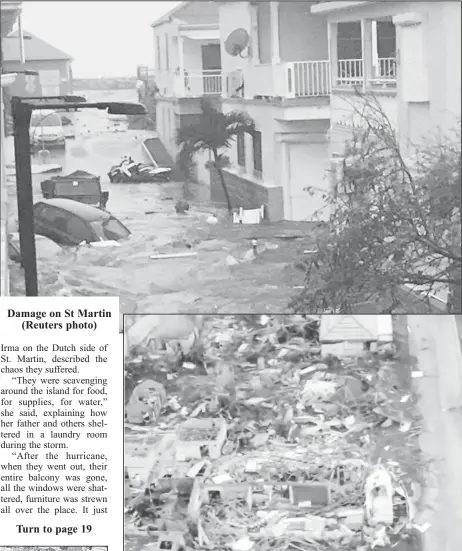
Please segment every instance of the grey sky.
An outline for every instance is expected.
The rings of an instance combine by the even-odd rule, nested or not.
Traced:
[[[142,64],[153,66],[153,44],[150,24],[181,2],[175,1],[74,1],[27,1],[23,2],[23,28],[74,57],[73,69],[74,77],[124,76],[135,76],[136,66]]]

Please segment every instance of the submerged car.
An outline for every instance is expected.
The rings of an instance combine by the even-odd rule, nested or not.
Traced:
[[[62,247],[53,241],[46,237],[41,235],[36,235],[35,238],[36,256],[38,260],[49,260],[63,252]],[[18,231],[8,234],[8,251],[10,260],[18,263],[23,264],[23,261],[20,248],[20,240]]]
[[[30,126],[30,144],[32,148],[50,148],[54,147],[59,148],[65,148],[66,144],[65,132],[63,126],[61,118],[56,112],[38,111],[32,114]]]
[[[105,241],[119,241],[128,237],[131,232],[119,220],[109,213],[98,208],[69,199],[44,199],[34,204],[34,212],[35,234],[47,237],[62,246],[77,246],[83,243],[93,243]]]

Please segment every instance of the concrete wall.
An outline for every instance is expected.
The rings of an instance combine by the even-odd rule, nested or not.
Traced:
[[[328,50],[327,17],[312,14],[310,10],[314,2],[282,2],[279,6],[279,23],[280,53],[281,61],[328,60]]]
[[[59,71],[60,77],[60,95],[65,95],[72,92],[72,85],[70,69],[71,67],[71,62],[66,60],[56,60],[38,61],[28,60],[25,65],[26,70],[41,71],[54,70]],[[37,77],[29,77],[19,74],[15,82],[9,89],[10,95],[24,96],[41,95],[42,92]],[[6,72],[24,71],[24,67],[18,62],[4,62],[2,69]],[[28,90],[26,84],[26,78],[30,82],[37,81],[36,85],[39,88]]]
[[[176,76],[175,72],[179,64],[178,42],[172,39],[178,35],[178,24],[174,21],[170,23],[165,23],[157,27],[153,28],[153,65],[155,69],[155,79],[161,95],[172,96],[174,92],[175,80]],[[168,38],[169,69],[166,68],[166,37]],[[160,47],[160,68],[159,65],[159,59],[157,51],[157,39],[159,39]]]
[[[224,47],[224,43],[231,32],[237,28],[244,28],[251,36],[251,8],[249,2],[236,2],[228,2],[224,3],[219,6],[219,18],[220,40],[222,47],[222,70],[225,77],[229,73],[238,69],[243,70],[243,77],[246,84],[245,89],[245,98],[253,97],[248,83],[250,72],[253,66],[252,60],[246,57],[242,58],[238,56],[233,57],[227,53]]]
[[[266,205],[266,216],[271,221],[278,221],[283,220],[283,196],[282,187],[273,187],[269,188],[252,180],[249,180],[231,170],[225,169],[224,173],[226,185],[232,201],[233,208],[243,207],[244,208],[258,208],[262,205]],[[211,201],[226,205],[226,199],[218,175],[213,168],[211,174]]]
[[[262,148],[262,160],[263,184],[267,186],[275,185],[274,184],[277,163],[275,143],[275,134],[277,130],[277,123],[274,117],[274,107],[263,103],[259,104],[247,104],[244,106],[223,100],[223,113],[235,110],[245,110],[255,123],[256,129],[261,132]],[[255,179],[253,173],[254,169],[253,148],[253,141],[251,135],[245,135],[245,150],[246,166],[244,171],[244,177],[251,180]],[[237,166],[237,144],[234,142],[230,151],[230,157],[236,168]]]
[[[156,109],[157,133],[164,146],[172,157],[175,159],[177,153],[176,138],[177,118],[174,101],[168,98],[157,98]]]

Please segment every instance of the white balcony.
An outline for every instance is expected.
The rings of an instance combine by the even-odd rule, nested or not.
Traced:
[[[335,80],[337,86],[343,86],[347,87],[354,86],[362,86],[364,82],[364,63],[362,59],[344,59],[338,61],[337,76]],[[372,67],[370,73],[373,77],[368,80],[370,85],[376,87],[396,87],[397,81],[397,69],[396,58],[393,57],[389,58],[378,58]]]
[[[226,97],[243,97],[250,99],[257,97],[291,99],[304,98],[329,97],[331,89],[330,68],[330,62],[326,61],[308,61],[286,62],[273,65],[269,64],[253,66],[249,72],[235,71],[229,72],[226,76],[227,85],[224,90]]]
[[[393,88],[397,86],[397,69],[396,58],[392,57],[390,58],[379,58],[374,66],[373,64],[372,73],[373,77],[369,81],[370,85],[374,87]]]
[[[364,65],[362,59],[343,59],[338,61],[338,70],[336,81],[336,85],[341,86],[349,86],[362,85],[364,77]]]
[[[295,62],[285,63],[285,70],[287,90],[287,98],[316,97],[329,96],[331,90],[330,69],[330,65],[329,61],[303,61]]]
[[[222,91],[222,74],[220,70],[209,70],[207,71],[203,71],[198,74],[189,74],[185,72],[183,85],[184,97],[197,97],[213,95],[220,95]]]

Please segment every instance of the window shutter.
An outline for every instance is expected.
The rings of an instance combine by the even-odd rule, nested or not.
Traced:
[[[429,90],[428,71],[425,59],[425,49],[423,27],[422,23],[417,25],[402,26],[400,30],[401,31],[400,44],[400,77],[402,84],[402,88],[403,100],[407,102],[429,102]]]

